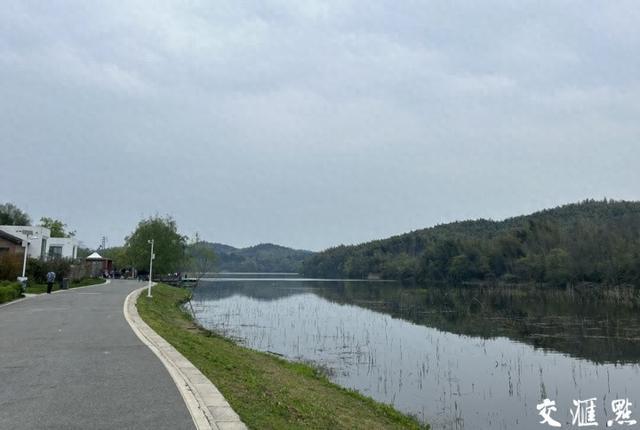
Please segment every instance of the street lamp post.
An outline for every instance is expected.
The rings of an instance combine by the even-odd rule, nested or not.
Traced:
[[[37,235],[32,237],[30,233],[26,233],[26,241],[24,254],[23,261],[22,276],[18,278],[18,280],[22,285],[23,291],[26,290],[26,285],[27,279],[25,275],[26,275],[26,267],[28,252],[30,241],[32,239],[38,239]]]
[[[151,293],[152,279],[153,261],[155,257],[154,252],[154,239],[151,239],[147,241],[151,246],[150,265],[148,287],[147,297],[151,298],[152,297]]]

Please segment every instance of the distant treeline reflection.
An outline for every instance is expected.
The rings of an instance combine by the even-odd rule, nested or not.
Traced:
[[[633,287],[602,288],[585,286],[562,288],[519,286],[469,286],[439,285],[422,288],[403,286],[396,283],[362,282],[307,283],[303,282],[260,282],[219,282],[212,288],[202,288],[197,295],[200,300],[211,295],[218,299],[237,294],[241,294],[261,300],[274,300],[296,294],[311,293],[340,304],[355,305],[418,324],[461,335],[489,338],[502,336],[540,348],[563,353],[601,363],[640,363],[640,289]]]
[[[560,288],[445,286],[426,288],[370,287],[345,284],[342,290],[323,289],[320,293],[327,298],[338,302],[352,304],[378,311],[419,324],[462,335],[485,337],[503,336],[535,346],[598,362],[640,362],[640,292],[637,288],[625,287],[604,289],[595,287]]]

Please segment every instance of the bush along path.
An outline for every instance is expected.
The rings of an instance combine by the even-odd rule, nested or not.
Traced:
[[[190,291],[159,284],[153,289],[153,299],[141,293],[136,305],[140,316],[152,329],[166,340],[213,382],[247,426],[256,429],[419,429],[428,427],[392,408],[350,390],[344,389],[332,383],[316,369],[304,364],[291,362],[260,352],[245,348],[223,337],[199,327],[181,307],[190,297]]]
[[[69,283],[69,289],[87,286],[94,285],[104,284],[107,280],[104,278],[85,278],[78,280],[74,280]],[[26,294],[39,294],[46,293],[47,289],[47,283],[30,283],[27,285]],[[61,289],[61,285],[60,282],[56,281],[53,286],[52,291],[57,291]]]
[[[0,281],[0,304],[9,302],[17,299],[22,297],[22,289],[20,284],[16,282],[4,281]]]

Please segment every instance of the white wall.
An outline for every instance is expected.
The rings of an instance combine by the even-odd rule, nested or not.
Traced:
[[[32,258],[39,258],[43,256],[46,258],[48,251],[48,243],[50,239],[50,230],[46,228],[37,226],[22,226],[0,225],[0,229],[1,229],[25,241],[27,240],[27,233],[31,236],[28,252],[28,256]],[[33,239],[34,235],[38,239]]]
[[[47,256],[49,253],[49,251],[52,246],[62,246],[62,258],[71,258],[75,259],[77,256],[77,250],[79,243],[78,239],[72,238],[49,238],[48,243]]]

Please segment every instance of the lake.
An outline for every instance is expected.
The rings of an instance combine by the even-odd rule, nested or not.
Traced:
[[[208,279],[195,290],[192,303],[197,321],[205,327],[230,337],[251,348],[314,364],[324,370],[332,381],[386,403],[429,423],[436,429],[540,429],[549,427],[539,423],[542,419],[536,407],[545,397],[555,401],[558,410],[551,415],[565,427],[572,427],[573,400],[596,398],[596,420],[603,429],[614,416],[611,401],[627,397],[631,403],[632,419],[640,417],[640,311],[638,291],[631,289],[603,291],[592,288],[563,290],[515,287],[454,287],[409,288],[393,282],[321,280],[298,279],[294,277],[236,277]]]

